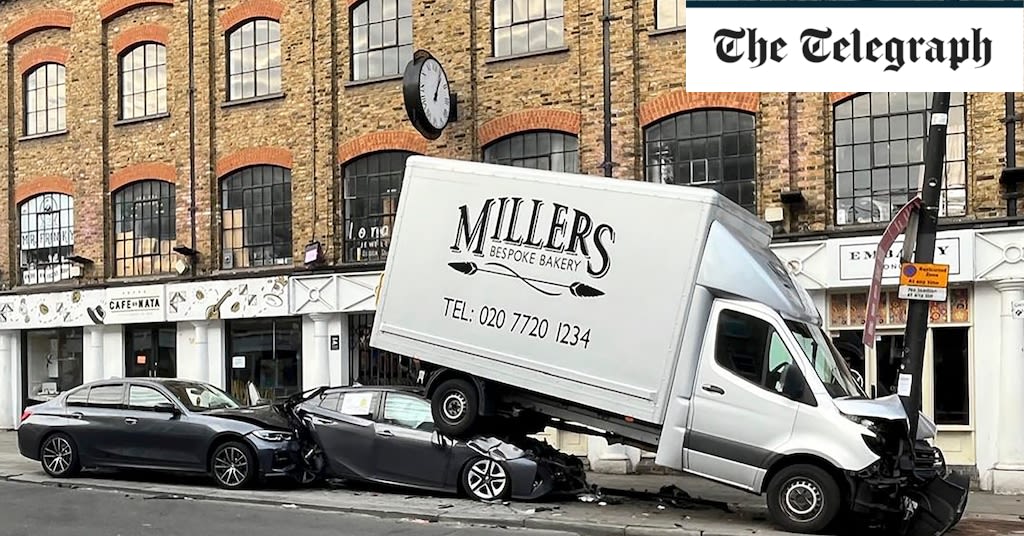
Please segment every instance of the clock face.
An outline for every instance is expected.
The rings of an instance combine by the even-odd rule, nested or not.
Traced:
[[[423,64],[420,70],[419,85],[419,97],[424,115],[431,127],[441,131],[448,123],[451,105],[448,81],[443,69],[437,60],[429,57]]]

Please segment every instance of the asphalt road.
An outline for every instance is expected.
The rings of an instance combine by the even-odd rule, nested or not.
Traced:
[[[400,535],[433,536],[572,536],[568,533],[536,530],[487,528],[461,525],[382,519],[374,517],[265,506],[166,498],[113,492],[44,486],[0,481],[0,536],[193,536],[219,534],[237,534],[247,536],[303,536],[307,535],[368,536]]]

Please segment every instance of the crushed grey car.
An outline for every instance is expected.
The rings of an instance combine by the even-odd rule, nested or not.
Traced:
[[[464,441],[453,440],[434,430],[430,402],[415,390],[410,388],[353,386],[349,387],[322,387],[293,397],[284,403],[284,410],[301,424],[294,427],[300,431],[304,462],[317,476],[375,483],[437,492],[460,493],[481,501],[510,499],[534,500],[555,492],[575,493],[586,488],[585,474],[581,461],[532,438],[512,438],[507,441],[494,437],[482,437]]]

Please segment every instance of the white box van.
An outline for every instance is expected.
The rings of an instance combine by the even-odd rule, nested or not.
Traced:
[[[917,441],[910,440],[906,416],[898,396],[869,400],[821,326],[821,318],[808,295],[769,248],[771,227],[710,189],[646,183],[417,156],[408,160],[386,267],[381,283],[371,346],[413,357],[437,366],[426,385],[438,429],[456,437],[494,429],[532,433],[547,425],[571,429],[574,422],[603,430],[608,439],[656,452],[656,464],[709,478],[756,494],[765,493],[773,520],[785,529],[800,532],[822,531],[844,510],[896,517],[918,513],[913,519],[924,519],[921,497],[929,498],[931,517],[913,525],[944,532],[961,516],[966,499],[966,481],[946,474],[940,451],[929,444],[936,427],[922,414]]]

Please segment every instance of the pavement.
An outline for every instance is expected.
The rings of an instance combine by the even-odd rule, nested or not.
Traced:
[[[748,494],[692,476],[664,475],[627,475],[589,474],[590,481],[604,488],[656,491],[664,485],[674,484],[694,497],[729,503],[729,512],[713,508],[682,508],[647,499],[607,497],[605,502],[586,503],[575,500],[489,504],[446,496],[430,495],[363,486],[304,488],[281,482],[259,489],[236,491],[222,490],[203,478],[140,472],[83,472],[79,478],[58,480],[48,477],[37,462],[21,457],[16,448],[16,432],[0,432],[0,481],[37,484],[82,490],[111,490],[164,498],[183,498],[316,511],[370,515],[378,518],[409,519],[424,522],[457,523],[494,527],[565,531],[583,535],[629,535],[730,536],[747,535],[772,536],[790,534],[775,529],[767,520],[764,498]],[[1024,497],[999,496],[983,492],[972,492],[964,519],[949,535],[956,536],[1003,534],[1024,534]]]

